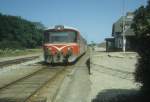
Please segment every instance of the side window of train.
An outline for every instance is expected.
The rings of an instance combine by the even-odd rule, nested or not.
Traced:
[[[78,42],[78,38],[77,33],[75,33],[75,37],[74,42]]]

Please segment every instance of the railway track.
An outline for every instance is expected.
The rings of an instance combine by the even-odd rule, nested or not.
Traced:
[[[47,83],[55,78],[61,73],[65,70],[66,70],[65,66],[61,67],[56,66],[58,67],[45,68],[41,68],[43,69],[39,70],[36,72],[30,75],[15,81],[5,86],[0,88],[0,102],[34,102],[32,101],[31,100],[35,93],[36,93]]]
[[[14,59],[12,60],[8,60],[0,62],[0,68],[6,66],[12,65],[13,64],[17,64],[28,61],[38,58],[39,58],[38,54],[37,56],[33,56],[21,58]]]
[[[51,102],[54,100],[57,94],[57,93],[60,89],[60,87],[66,75],[68,75],[68,73],[72,72],[72,69],[74,69],[74,66],[78,65],[80,61],[80,58],[77,63],[72,65],[64,66],[61,65],[61,66],[56,65],[56,66],[43,65],[36,71],[28,75],[22,77],[7,84],[1,85],[0,90],[0,102],[45,102],[48,100]],[[13,62],[5,62],[7,64],[12,64]],[[23,59],[22,62],[26,60],[28,60],[28,57],[27,59]],[[5,64],[0,64],[3,66],[5,66]],[[21,63],[19,62],[21,61],[17,62],[16,63]],[[31,59],[33,58],[29,58],[29,60]],[[37,58],[38,56],[34,57]],[[19,60],[18,58],[17,61]],[[14,60],[14,64],[15,62]],[[34,65],[33,67],[35,67]]]

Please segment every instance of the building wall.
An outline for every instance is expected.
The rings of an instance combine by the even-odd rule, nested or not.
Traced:
[[[123,39],[121,35],[120,37],[116,37],[114,38],[115,40],[115,44],[114,45],[117,51],[118,50],[122,50],[123,46]],[[134,37],[133,36],[129,36],[127,37],[126,38],[126,50],[132,50],[131,41]]]
[[[115,39],[115,48],[119,49],[122,48],[123,43],[122,42],[122,37],[120,36],[116,36]]]

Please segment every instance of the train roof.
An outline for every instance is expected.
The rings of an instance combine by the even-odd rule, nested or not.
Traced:
[[[78,29],[73,27],[60,25],[57,25],[53,27],[49,27],[45,30],[47,31],[52,30],[57,30],[55,31],[60,30],[64,30],[62,29],[69,30],[74,30],[78,32],[80,31]]]
[[[78,29],[73,27],[60,25],[55,25],[57,26],[47,28],[45,31],[47,32],[50,31],[58,31],[61,30],[59,31],[63,30],[61,31],[66,30],[76,31],[81,37],[83,39],[86,41],[87,40],[83,38]]]

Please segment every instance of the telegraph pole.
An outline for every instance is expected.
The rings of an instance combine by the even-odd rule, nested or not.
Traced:
[[[122,27],[123,25],[122,30],[123,42],[122,41],[123,44],[122,49],[124,53],[126,50],[126,43],[125,30],[125,0],[123,0],[123,16]]]

